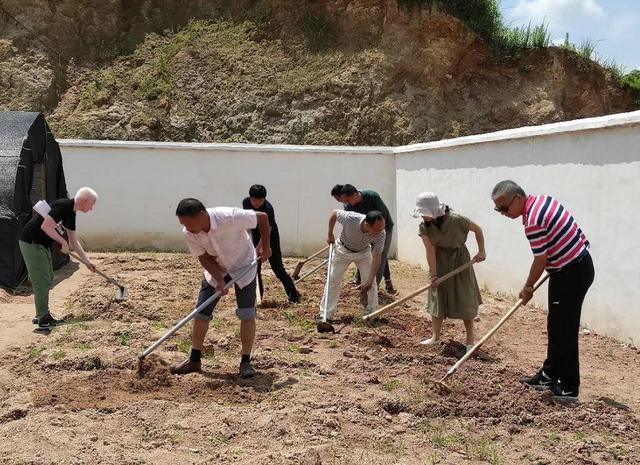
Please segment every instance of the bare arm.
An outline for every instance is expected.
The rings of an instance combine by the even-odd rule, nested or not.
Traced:
[[[429,270],[430,279],[433,284],[437,278],[436,252],[434,247],[431,241],[428,236],[421,236],[426,252],[426,257]]]
[[[377,273],[381,264],[382,258],[382,253],[374,253],[372,259],[372,263],[370,273],[370,275],[365,283],[361,287],[361,291],[368,291],[372,286],[375,281]]]
[[[523,304],[528,303],[533,296],[533,287],[538,280],[541,276],[545,269],[547,264],[547,260],[546,255],[535,256],[530,269],[529,275],[525,284],[519,294],[519,298],[523,299]]]
[[[330,243],[335,243],[335,238],[333,232],[337,219],[337,210],[333,210],[332,214],[331,214],[329,219],[328,228],[327,243],[332,244]]]
[[[258,223],[258,227],[261,239],[259,244],[260,248],[260,257],[262,262],[265,262],[271,256],[270,237],[270,233],[271,229],[269,223],[268,215],[263,212],[256,212],[257,219]]]
[[[69,254],[69,246],[65,239],[57,232],[56,227],[56,222],[51,216],[47,215],[44,220],[42,224],[41,228],[50,238],[59,243],[61,247],[61,251],[65,254]]]
[[[216,285],[217,290],[221,292],[223,296],[224,295],[228,294],[228,290],[224,288],[225,284],[224,279],[224,273],[223,268],[218,263],[215,257],[205,253],[197,257],[203,267],[210,273],[216,282],[217,286]]]
[[[82,246],[75,232],[71,230],[67,230],[67,234],[69,239],[69,244],[72,249],[77,252],[87,268],[93,272],[95,272],[95,266],[87,255]]]
[[[483,231],[480,226],[475,223],[471,222],[469,226],[469,230],[473,232],[475,235],[478,248],[478,252],[473,258],[474,261],[479,262],[486,260],[486,256]]]

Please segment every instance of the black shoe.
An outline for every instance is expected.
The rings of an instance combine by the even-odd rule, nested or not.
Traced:
[[[239,370],[240,377],[243,379],[247,379],[252,378],[256,375],[256,373],[255,369],[251,366],[250,362],[241,362]]]
[[[529,386],[539,390],[549,389],[556,384],[555,380],[550,377],[541,369],[537,374],[531,377],[523,378],[519,381],[522,383]]]
[[[38,330],[51,330],[51,328],[59,325],[62,324],[62,320],[58,320],[52,317],[50,313],[47,313],[46,315],[38,320]]]
[[[296,293],[291,294],[288,298],[289,303],[295,304],[300,303],[301,295],[299,292],[294,292]]]
[[[562,386],[562,383],[559,382],[554,384],[551,388],[551,392],[554,400],[564,402],[578,402],[578,389],[567,389]]]
[[[386,288],[386,292],[390,295],[394,295],[398,293],[398,292],[391,283],[387,283],[385,287]]]
[[[335,329],[333,325],[334,324],[334,320],[329,320],[329,319],[325,322],[321,319],[319,318],[316,322],[316,326],[318,333],[335,333]]]
[[[36,317],[32,318],[32,324],[36,325],[37,323],[38,325],[38,319],[39,318]]]
[[[170,369],[170,373],[177,375],[183,375],[195,372],[201,372],[201,362],[193,362],[188,358],[183,361],[174,365]]]

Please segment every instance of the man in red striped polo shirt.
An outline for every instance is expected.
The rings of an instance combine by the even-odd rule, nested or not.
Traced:
[[[548,290],[548,301],[549,311],[547,321],[548,344],[547,357],[540,371],[532,377],[523,379],[523,383],[538,389],[550,389],[557,400],[577,401],[580,381],[579,366],[578,336],[582,303],[594,279],[594,267],[589,251],[589,242],[573,217],[556,199],[545,195],[527,195],[522,188],[512,181],[506,180],[499,183],[493,188],[492,197],[495,204],[495,210],[512,219],[522,216],[522,222],[534,256],[528,277],[519,295],[525,304],[532,298],[534,285],[546,269],[550,274]]]

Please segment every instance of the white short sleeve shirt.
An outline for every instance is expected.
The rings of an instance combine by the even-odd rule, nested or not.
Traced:
[[[218,207],[207,209],[210,219],[210,231],[193,234],[183,228],[187,244],[192,255],[200,256],[206,253],[215,257],[219,264],[225,268],[224,272],[234,279],[245,267],[249,266],[256,257],[255,249],[248,231],[257,227],[257,216],[255,211],[229,207]],[[256,275],[255,269],[239,279],[236,283],[242,289],[252,282]],[[205,270],[204,275],[208,283],[215,287],[217,283],[209,272]]]

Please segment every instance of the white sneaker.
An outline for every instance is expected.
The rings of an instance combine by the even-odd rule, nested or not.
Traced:
[[[434,339],[432,336],[431,338],[420,341],[419,344],[430,347],[436,346],[440,346],[442,343],[440,339]]]

